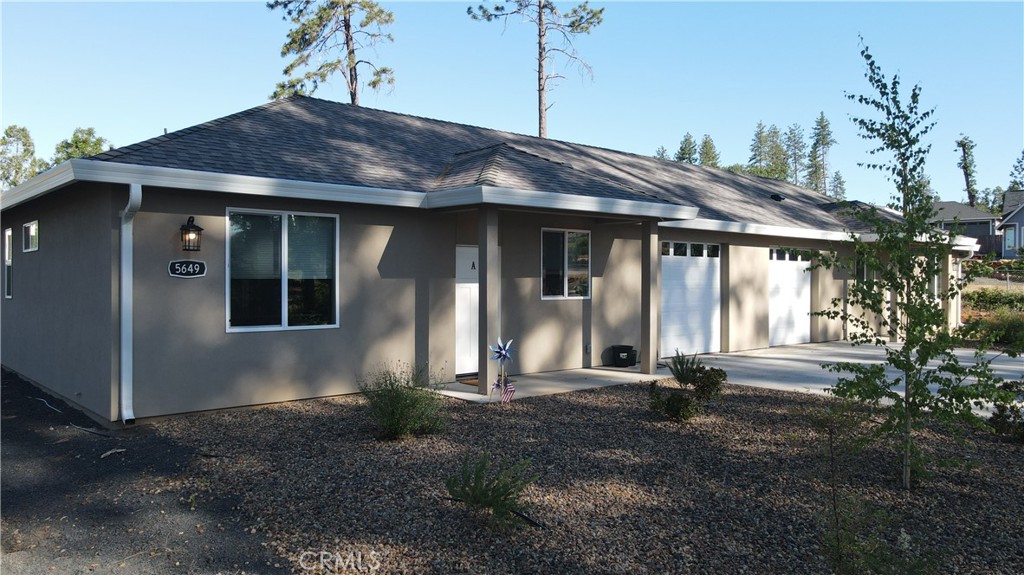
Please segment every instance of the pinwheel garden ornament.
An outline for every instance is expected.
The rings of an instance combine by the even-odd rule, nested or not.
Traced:
[[[491,390],[499,389],[501,394],[501,402],[506,404],[510,402],[515,392],[515,388],[506,375],[506,369],[505,365],[506,361],[511,361],[511,346],[513,338],[503,343],[500,337],[496,346],[488,346],[490,351],[494,352],[490,359],[499,361],[499,374],[493,385]]]

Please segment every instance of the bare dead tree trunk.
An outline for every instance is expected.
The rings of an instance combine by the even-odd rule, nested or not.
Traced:
[[[547,138],[546,117],[546,68],[545,64],[546,52],[546,30],[544,10],[545,10],[545,0],[538,0],[538,113],[538,136],[542,138]]]

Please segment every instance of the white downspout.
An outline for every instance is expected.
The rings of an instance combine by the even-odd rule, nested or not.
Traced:
[[[120,247],[120,382],[119,394],[121,422],[127,424],[134,423],[135,418],[133,408],[133,220],[141,206],[142,196],[142,184],[130,184],[128,204],[119,213],[121,220]]]

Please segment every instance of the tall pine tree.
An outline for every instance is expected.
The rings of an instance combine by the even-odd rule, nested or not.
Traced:
[[[803,175],[806,165],[806,152],[807,148],[803,128],[798,124],[794,123],[788,128],[784,138],[784,144],[789,164],[789,181],[794,184],[799,185],[802,181]]]
[[[702,139],[698,153],[698,163],[703,166],[715,168],[719,168],[720,158],[717,149],[710,135],[705,134]]]
[[[808,155],[807,172],[805,183],[806,187],[824,194],[827,194],[828,177],[829,173],[827,157],[831,146],[837,143],[833,136],[829,122],[822,111],[812,129],[810,150]]]
[[[677,162],[690,163],[692,164],[697,163],[698,157],[698,151],[696,142],[693,136],[688,131],[682,140],[678,149],[675,154],[674,159]]]
[[[962,170],[965,182],[965,189],[968,200],[968,205],[972,207],[976,207],[978,198],[977,185],[975,173],[975,162],[973,156],[973,150],[975,146],[970,137],[962,135],[956,142],[957,149],[960,151],[961,155],[957,165]]]

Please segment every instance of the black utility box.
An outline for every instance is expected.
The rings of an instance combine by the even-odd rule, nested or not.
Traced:
[[[613,345],[611,347],[613,364],[616,367],[629,367],[635,365],[637,360],[637,351],[633,349],[633,346],[627,345]]]

